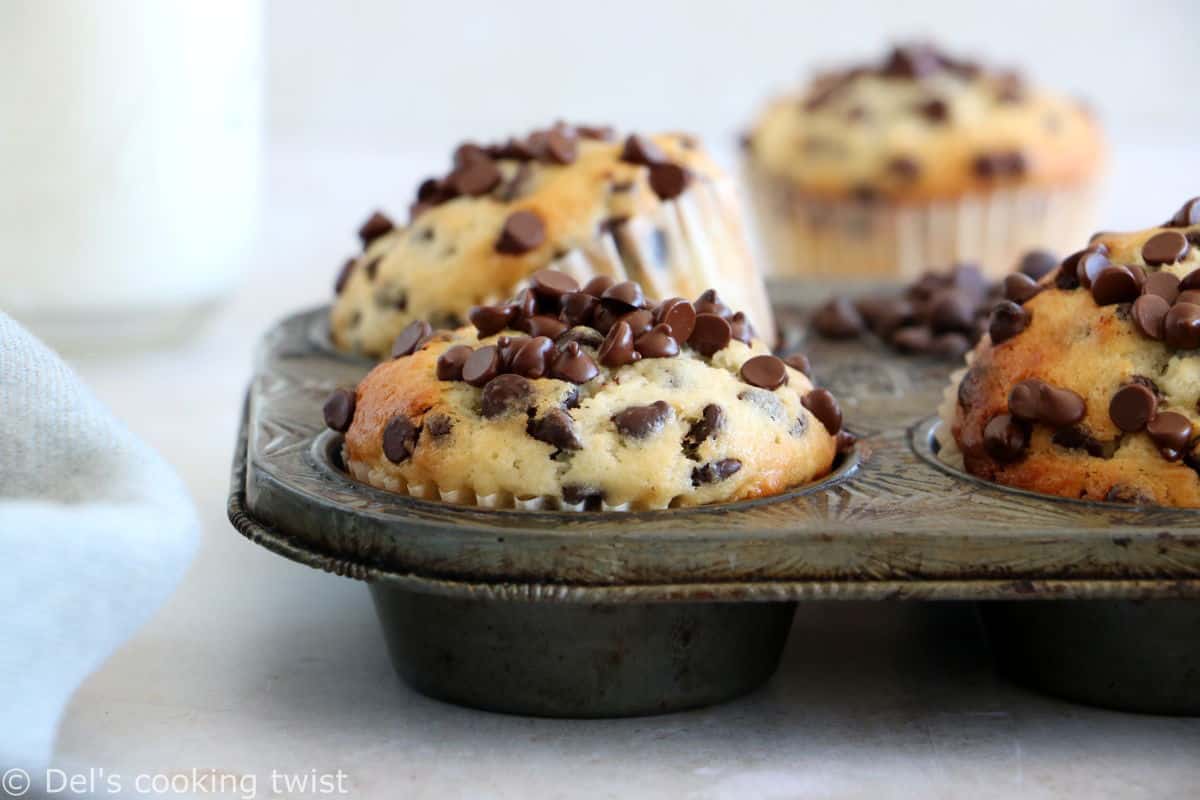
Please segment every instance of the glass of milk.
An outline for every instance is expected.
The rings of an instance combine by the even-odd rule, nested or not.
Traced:
[[[247,260],[258,208],[263,36],[261,3],[251,0],[5,0],[0,3],[0,308],[58,347],[77,349],[151,343],[186,334],[200,316],[232,291]]]

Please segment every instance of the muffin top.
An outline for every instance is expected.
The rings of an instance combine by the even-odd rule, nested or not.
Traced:
[[[490,507],[520,505],[531,498],[556,509],[659,509],[771,496],[828,473],[838,450],[854,443],[841,426],[841,412],[832,394],[811,384],[803,357],[785,361],[769,353],[742,314],[732,312],[712,290],[692,302],[678,297],[651,305],[638,284],[598,277],[582,288],[564,273],[542,269],[511,304],[477,308],[470,312],[474,325],[436,334],[425,322],[413,322],[399,338],[393,360],[378,365],[354,390],[337,390],[325,406],[326,424],[345,433],[344,458],[354,477],[381,488]]]
[[[1022,276],[1006,282],[1007,299],[993,310],[989,332],[969,359],[970,367],[959,383],[952,423],[954,435],[969,472],[1006,484],[1073,498],[1200,507],[1200,454],[1197,450],[1200,416],[1200,197],[1185,204],[1164,226],[1129,234],[1097,233],[1089,247],[1068,257],[1057,270],[1036,283]]]
[[[752,165],[789,180],[803,193],[829,198],[867,201],[916,202],[955,197],[1001,186],[1070,185],[1095,176],[1104,158],[1104,143],[1097,123],[1080,103],[1028,86],[1016,72],[989,71],[974,62],[954,58],[925,45],[897,47],[882,63],[823,73],[798,94],[783,96],[770,104],[745,140]]]
[[[470,307],[511,296],[521,280],[571,251],[594,243],[598,236],[689,191],[696,184],[714,180],[722,174],[690,135],[678,134],[616,138],[610,128],[560,125],[496,145],[462,144],[455,150],[450,173],[425,180],[418,188],[407,225],[398,225],[378,211],[361,226],[362,254],[346,262],[336,283],[337,297],[331,315],[332,336],[337,347],[374,356],[385,355],[397,334],[413,320],[427,320],[438,328],[462,325]],[[625,266],[634,273],[641,267],[665,269],[663,264]]]

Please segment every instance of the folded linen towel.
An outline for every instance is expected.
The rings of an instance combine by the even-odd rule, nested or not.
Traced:
[[[180,479],[166,463],[108,412],[61,359],[0,312],[0,641],[0,766],[39,770],[49,761],[58,720],[74,689],[152,614],[176,586],[195,550],[199,527],[195,509]]]

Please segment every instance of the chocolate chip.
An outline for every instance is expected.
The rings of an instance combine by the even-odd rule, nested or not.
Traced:
[[[458,194],[469,196],[480,196],[490,193],[500,182],[503,176],[493,160],[481,152],[478,157],[461,166],[452,173],[447,180],[451,183]]]
[[[469,321],[475,326],[480,337],[485,337],[493,335],[507,328],[514,317],[513,308],[505,306],[478,306],[471,309],[468,314]]]
[[[929,321],[934,334],[951,331],[966,332],[972,330],[977,304],[963,292],[954,290],[941,290],[931,298],[928,308]]]
[[[884,63],[880,73],[883,77],[913,80],[923,78],[934,74],[942,69],[942,62],[931,48],[924,46],[905,46],[895,48]]]
[[[887,164],[887,169],[888,173],[903,181],[911,181],[917,179],[921,173],[921,168],[919,162],[910,157],[904,156],[895,156],[890,159]]]
[[[715,314],[723,318],[728,319],[732,316],[732,311],[721,299],[715,289],[708,289],[700,295],[693,305],[697,314],[706,313],[710,313]]]
[[[988,180],[1006,177],[1015,177],[1024,174],[1026,167],[1026,159],[1020,151],[1005,151],[1001,152],[980,154],[972,161],[972,170],[977,177]]]
[[[463,367],[474,350],[469,346],[460,344],[453,346],[442,353],[437,360],[436,373],[439,380],[444,381],[457,381],[462,379]]]
[[[1106,252],[1090,249],[1081,252],[1076,262],[1076,272],[1080,285],[1089,289],[1104,270],[1114,266],[1108,257]]]
[[[382,436],[382,449],[386,458],[393,463],[400,463],[408,459],[414,451],[416,446],[419,430],[406,415],[397,415],[391,419],[385,427]]]
[[[434,438],[441,438],[449,434],[453,427],[453,423],[450,417],[444,414],[433,414],[426,417],[424,421],[424,429],[428,434]]]
[[[740,372],[741,379],[753,386],[773,390],[788,383],[788,374],[784,362],[776,356],[770,355],[760,355],[747,360],[742,366]]]
[[[533,211],[524,210],[511,213],[505,221],[495,247],[496,252],[508,255],[519,255],[529,252],[542,244],[545,238],[545,230],[541,218]]]
[[[365,250],[375,240],[385,235],[394,229],[394,224],[391,219],[381,212],[375,211],[362,225],[357,232]]]
[[[514,323],[518,322],[522,319],[534,316],[538,311],[538,306],[537,297],[530,289],[526,288],[518,292],[511,305],[511,313]]]
[[[595,309],[599,301],[593,296],[580,292],[575,292],[563,296],[560,317],[568,326],[573,327],[581,325],[587,325],[591,320]]]
[[[664,358],[676,356],[680,352],[678,343],[671,333],[670,327],[664,324],[660,324],[636,339],[635,346],[637,351],[645,358]]]
[[[1004,297],[1018,305],[1022,305],[1041,291],[1035,280],[1020,272],[1007,275],[1003,281]]]
[[[1137,299],[1132,305],[1131,314],[1136,329],[1145,336],[1156,341],[1163,340],[1165,333],[1165,319],[1170,309],[1170,303],[1158,294],[1145,294]]]
[[[563,486],[562,493],[563,501],[570,505],[583,504],[586,509],[597,511],[601,509],[601,504],[605,495],[603,491],[598,488],[569,484]]]
[[[930,341],[928,349],[930,353],[946,358],[956,358],[965,355],[971,348],[971,342],[964,334],[955,332],[947,332],[936,336]]]
[[[556,299],[561,298],[565,295],[579,292],[580,288],[576,280],[570,276],[560,271],[549,269],[542,269],[534,273],[530,278],[530,285],[535,294],[541,297]]]
[[[605,275],[597,275],[589,280],[582,290],[583,293],[599,299],[607,289],[614,285],[615,281],[612,277]]]
[[[416,320],[409,324],[396,338],[390,355],[393,359],[410,355],[420,348],[432,337],[434,332],[431,325],[423,320]]]
[[[598,352],[598,356],[602,365],[610,367],[617,367],[638,361],[641,356],[636,352],[632,330],[627,322],[618,322],[612,326]]]
[[[579,326],[566,331],[556,339],[556,345],[562,350],[567,344],[572,342],[598,350],[602,344],[605,337],[596,330],[589,327]]]
[[[556,355],[552,355],[549,377],[580,385],[586,383],[594,378],[599,374],[599,370],[592,358],[582,350],[577,342],[568,342]]]
[[[1111,486],[1104,496],[1106,502],[1120,503],[1131,505],[1146,505],[1154,503],[1154,497],[1138,487],[1122,483],[1116,483]]]
[[[948,104],[943,100],[936,98],[932,98],[918,104],[915,108],[916,111],[932,124],[940,124],[945,122],[949,119],[950,111]]]
[[[736,459],[723,459],[718,461],[708,463],[693,469],[691,477],[693,486],[697,486],[719,482],[724,480],[741,470],[742,462]]]
[[[912,302],[898,297],[882,297],[878,298],[863,298],[855,304],[868,327],[878,335],[886,338],[899,328],[917,321],[916,310]]]
[[[1190,272],[1180,280],[1180,291],[1200,290],[1200,268]]]
[[[533,169],[528,162],[521,162],[510,179],[501,186],[497,193],[497,198],[503,202],[511,202],[517,199],[524,193],[526,185],[533,173]]]
[[[809,392],[802,397],[802,405],[812,413],[823,425],[831,435],[836,434],[842,427],[842,412],[836,398],[827,390],[820,387]]]
[[[1054,387],[1039,379],[1026,379],[1016,384],[1010,392],[1008,399],[1009,412],[1016,418],[1031,422],[1040,422],[1053,427],[1060,428],[1075,424],[1083,418],[1086,409],[1083,398],[1071,390]]]
[[[784,358],[784,362],[789,366],[807,376],[811,376],[811,363],[807,356],[803,354],[797,353],[788,356]]]
[[[1167,224],[1167,226],[1180,227],[1188,227],[1194,225],[1200,224],[1200,197],[1193,198],[1186,202]]]
[[[647,309],[638,309],[621,315],[617,320],[628,324],[635,339],[650,331],[654,326],[654,316],[652,312]]]
[[[1148,275],[1142,288],[1142,295],[1156,295],[1161,297],[1168,303],[1174,303],[1180,293],[1180,279],[1172,273],[1164,271],[1158,271]]]
[[[1109,417],[1120,430],[1130,433],[1142,430],[1153,416],[1157,407],[1157,399],[1154,393],[1146,386],[1136,383],[1131,383],[1118,390],[1110,400]]]
[[[354,415],[356,404],[356,395],[354,391],[340,388],[332,392],[328,397],[323,407],[323,415],[326,426],[335,431],[344,433],[349,429]]]
[[[577,144],[574,138],[567,136],[560,130],[553,129],[547,132],[542,142],[541,155],[544,160],[557,165],[567,165],[573,163],[577,156]]]
[[[711,438],[715,438],[724,427],[726,418],[724,410],[717,404],[707,404],[702,411],[702,416],[692,424],[683,439],[683,447],[685,451],[692,453],[704,442]]]
[[[932,336],[929,328],[922,325],[903,326],[894,331],[888,340],[893,347],[903,353],[915,354],[928,352],[932,345]]]
[[[650,166],[666,162],[666,155],[658,145],[648,137],[636,134],[630,134],[624,143],[620,157],[622,161],[639,165]]]
[[[612,307],[629,309],[640,308],[645,305],[645,299],[640,285],[632,281],[625,281],[608,287],[601,295],[601,301]]]
[[[751,344],[755,334],[753,327],[744,313],[739,311],[734,314],[730,319],[731,333],[733,338],[748,345]]]
[[[814,330],[824,337],[834,339],[849,339],[858,337],[863,332],[864,322],[862,316],[852,303],[847,298],[840,297],[829,300],[814,313],[812,322]]]
[[[1021,459],[1029,442],[1029,432],[1027,424],[1015,419],[1010,414],[999,414],[992,418],[984,428],[984,448],[990,457],[1001,463],[1009,463]]]
[[[513,373],[531,379],[537,379],[543,377],[548,371],[548,359],[554,347],[552,340],[544,335],[536,335],[531,338],[523,340],[513,351],[509,367]]]
[[[690,337],[695,327],[696,313],[691,303],[681,298],[671,298],[660,304],[654,312],[654,318],[657,323],[664,323],[670,327],[672,336],[679,342],[686,342]]]
[[[492,345],[488,345],[479,348],[473,352],[464,364],[462,370],[462,380],[473,386],[482,387],[499,374],[501,363],[501,358],[498,348]]]
[[[1141,250],[1142,257],[1147,265],[1158,266],[1177,263],[1185,258],[1190,249],[1189,241],[1183,234],[1176,231],[1164,231],[1153,236],[1144,243]]]
[[[1190,289],[1189,290],[1183,291],[1178,295],[1173,304],[1184,303],[1189,303],[1195,305],[1200,305],[1200,290]]]
[[[583,445],[575,430],[574,421],[566,411],[556,408],[548,411],[540,418],[530,421],[527,426],[527,433],[534,439],[547,443],[560,450],[580,450]]]
[[[990,318],[988,330],[994,345],[998,345],[1012,338],[1024,330],[1029,325],[1032,315],[1021,306],[1006,300],[997,304],[992,311]]]
[[[1022,258],[1019,267],[1020,272],[1036,281],[1048,274],[1059,264],[1058,259],[1054,254],[1044,250],[1035,250],[1027,252]]]
[[[518,329],[535,337],[545,336],[552,339],[557,337],[568,329],[566,324],[556,317],[548,315],[536,315],[522,320],[518,323]]]
[[[661,200],[670,200],[677,197],[685,191],[691,181],[691,172],[685,168],[672,162],[659,163],[650,166],[649,181],[650,187]]]
[[[1092,294],[1096,304],[1102,306],[1131,302],[1139,296],[1140,291],[1138,283],[1131,270],[1123,266],[1117,265],[1110,265],[1101,270],[1092,282]]]
[[[347,283],[354,270],[356,263],[356,259],[350,258],[344,263],[339,272],[334,286],[336,295],[341,295],[344,290]]]
[[[639,439],[649,437],[662,429],[670,413],[670,406],[664,401],[660,400],[645,406],[632,406],[614,415],[612,419],[619,433],[627,437]]]
[[[688,342],[695,350],[706,357],[710,357],[726,347],[732,339],[732,328],[729,321],[715,314],[709,313],[699,313],[696,317],[694,328]]]
[[[1194,349],[1200,346],[1200,305],[1184,302],[1178,302],[1168,310],[1164,320],[1164,338],[1168,346],[1175,349]]]
[[[481,399],[481,411],[484,418],[492,419],[514,412],[524,412],[533,399],[534,387],[529,380],[519,375],[511,374],[503,374],[492,378],[483,388]]]
[[[1185,451],[1190,442],[1192,431],[1192,427],[1187,417],[1177,412],[1165,411],[1157,414],[1149,420],[1146,426],[1146,432],[1158,447],[1179,452]],[[1168,460],[1178,460],[1176,456]]]

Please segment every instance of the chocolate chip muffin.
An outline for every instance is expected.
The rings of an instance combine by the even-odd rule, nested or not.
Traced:
[[[829,473],[837,453],[853,444],[833,395],[809,382],[803,357],[784,360],[770,354],[743,312],[733,312],[712,289],[692,301],[674,297],[652,304],[639,284],[600,276],[583,285],[564,273],[542,269],[511,303],[473,308],[469,327],[435,333],[427,322],[413,322],[398,336],[391,360],[377,366],[354,390],[338,389],[324,406],[327,425],[345,433],[344,461],[354,477],[372,485],[418,497],[489,507],[630,510],[691,506],[775,495]]]
[[[584,282],[601,274],[618,282],[636,280],[650,298],[692,297],[711,286],[748,314],[763,335],[773,335],[774,324],[759,275],[750,258],[731,183],[691,136],[679,134],[616,137],[610,129],[559,124],[523,138],[489,145],[464,144],[455,149],[451,172],[421,183],[404,226],[377,212],[359,230],[364,252],[346,262],[336,282],[337,297],[330,316],[333,341],[339,348],[377,357],[385,356],[398,333],[416,319],[442,328],[463,325],[469,308],[507,298],[530,274],[549,265]]]
[[[1073,254],[1041,282],[1014,281],[1005,300],[993,311],[988,334],[969,358],[969,368],[957,379],[943,411],[967,471],[987,479],[1048,494],[1107,501],[1200,507],[1200,409],[1200,197],[1186,203],[1164,226],[1130,234],[1097,233],[1087,248]]]
[[[1091,232],[1095,187],[1106,157],[1102,134],[1091,114],[1080,103],[1028,86],[1017,73],[991,70],[923,45],[896,48],[882,62],[818,75],[806,88],[772,101],[745,138],[747,176],[774,274],[784,277],[837,277],[844,279],[913,279],[930,264],[976,263],[999,278],[1023,252],[1040,246],[1064,253]]]

